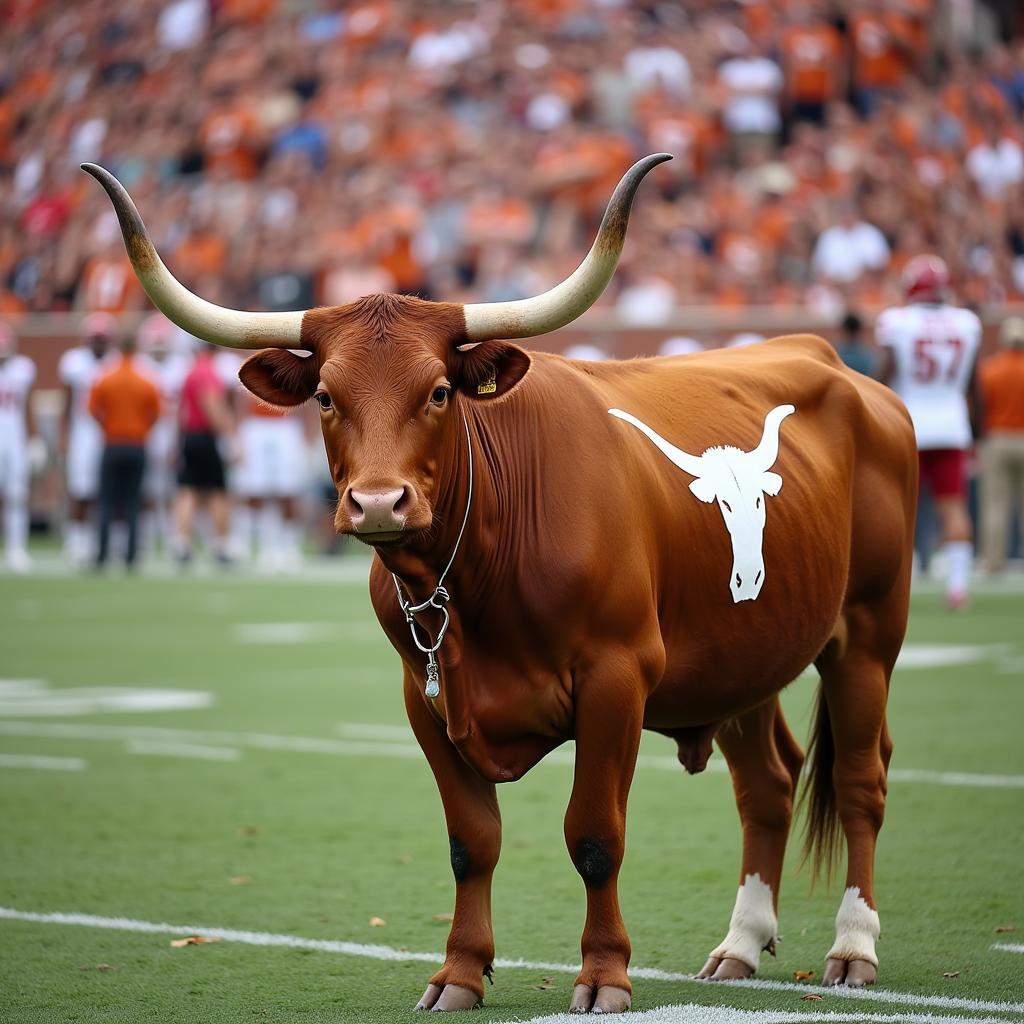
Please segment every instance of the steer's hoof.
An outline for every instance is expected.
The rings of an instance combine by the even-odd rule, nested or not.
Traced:
[[[877,968],[869,962],[862,960],[852,960],[848,961],[830,957],[826,962],[826,966],[822,982],[823,986],[832,987],[841,985],[854,988],[874,984],[877,976]]]
[[[430,983],[414,1009],[418,1010],[428,1010],[434,1012],[444,1012],[475,1009],[483,1005],[483,1000],[471,990],[461,986],[449,984],[443,987]]]
[[[733,958],[726,958],[710,957],[702,969],[697,975],[698,979],[717,981],[740,980],[751,977],[754,972],[748,965],[741,961]]]
[[[631,994],[624,989],[614,986],[601,986],[596,989],[584,984],[577,984],[574,989],[568,1013],[621,1013],[629,1010],[631,1006]]]

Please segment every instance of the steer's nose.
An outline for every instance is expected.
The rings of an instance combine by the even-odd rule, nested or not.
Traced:
[[[356,533],[387,533],[403,530],[407,517],[409,488],[405,486],[398,488],[380,491],[360,491],[349,488],[345,496],[345,507]]]

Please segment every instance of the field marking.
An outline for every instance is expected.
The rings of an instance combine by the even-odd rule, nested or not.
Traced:
[[[87,766],[87,762],[81,758],[40,756],[32,755],[8,754],[0,753],[0,768],[24,768],[44,770],[67,771],[75,772],[84,770]]]
[[[789,1010],[745,1009],[729,1006],[688,1003],[658,1007],[645,1011],[628,1012],[617,1019],[645,1024],[802,1024],[806,1022],[825,1021],[831,1024],[857,1024],[862,1021],[868,1024],[959,1024],[969,1021],[973,1024],[1005,1024],[1006,1018],[953,1016],[899,1012],[892,1014],[864,1012],[806,1011]],[[578,1016],[564,1013],[533,1017],[525,1021],[514,1017],[515,1024],[578,1024]]]
[[[107,712],[146,712],[170,710],[192,710],[209,708],[213,703],[212,693],[202,691],[137,687],[77,687],[52,689],[47,681],[36,679],[1,679],[0,684],[0,716],[31,717],[58,717],[84,715]]]
[[[1024,954],[1024,944],[1000,943],[994,943],[991,948],[997,950],[1014,953]]]
[[[380,729],[397,738],[393,741],[389,740],[321,738],[272,734],[137,726],[115,726],[56,723],[49,724],[0,720],[0,735],[36,737],[40,738],[130,742],[134,740],[233,747],[362,758],[373,757],[409,760],[423,760],[422,752],[414,742],[402,742],[401,737],[408,735],[398,726],[356,726],[353,735],[365,728],[364,736]],[[1024,775],[958,772],[894,768],[888,772],[889,782],[916,783],[972,788],[1024,789]],[[638,768],[680,773],[682,769],[675,757],[656,755],[640,755],[637,760]],[[573,766],[575,759],[572,748],[550,752],[537,766]],[[708,762],[707,771],[714,774],[728,774],[728,767],[721,758],[715,757]]]
[[[950,644],[909,644],[904,644],[897,658],[896,670],[916,670],[964,665],[986,660],[993,660],[1009,656],[1013,650],[1012,645],[1004,643],[984,645]]]
[[[232,747],[219,747],[135,738],[128,741],[127,747],[128,753],[136,755],[169,757],[224,762],[234,762],[240,760],[242,753],[239,749]]]
[[[199,934],[254,946],[304,949],[392,962],[414,961],[441,964],[445,958],[441,952],[417,952],[380,945],[373,945],[335,940],[313,939],[290,935],[197,925],[176,925],[78,913],[43,913],[0,907],[0,919],[39,923],[89,927],[140,933],[182,935]],[[898,1005],[1002,1013],[1024,1013],[1024,1003],[1008,1003],[940,995],[917,994],[879,989],[832,988],[827,995],[845,999],[892,1003]],[[520,959],[495,958],[494,966],[501,969],[543,971],[562,974],[578,974],[580,965]],[[798,993],[817,991],[819,986],[763,979],[750,979],[720,984],[716,991],[726,986],[740,988]],[[707,982],[699,981],[692,975],[653,968],[633,967],[629,972],[634,979],[658,980],[706,986]],[[827,1018],[827,1013],[814,1016]]]
[[[296,645],[329,640],[364,639],[372,637],[386,638],[377,624],[368,620],[339,620],[327,622],[287,622],[235,623],[232,628],[233,639],[238,643],[249,645]]]

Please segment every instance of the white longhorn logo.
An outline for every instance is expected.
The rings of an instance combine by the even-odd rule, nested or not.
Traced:
[[[770,470],[778,456],[780,423],[796,409],[788,403],[773,409],[766,415],[762,438],[756,449],[747,452],[732,446],[714,446],[695,456],[679,449],[637,418],[617,408],[609,409],[609,413],[633,425],[650,439],[667,458],[695,479],[689,485],[691,492],[700,500],[707,503],[717,500],[732,542],[733,563],[729,586],[734,602],[756,599],[764,582],[763,533],[766,515],[764,495],[777,496],[782,486],[782,477]]]

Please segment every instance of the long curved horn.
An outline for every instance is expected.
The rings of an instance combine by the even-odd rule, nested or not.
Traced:
[[[768,471],[776,460],[778,454],[780,425],[785,418],[795,412],[795,407],[789,403],[772,409],[766,416],[762,438],[757,448],[746,454],[758,471]]]
[[[702,457],[692,455],[672,444],[651,428],[632,415],[616,408],[612,408],[607,411],[612,415],[631,424],[651,440],[660,451],[671,461],[686,472],[695,477],[703,476],[707,468],[703,461]]]
[[[616,267],[623,245],[632,201],[639,184],[651,169],[673,157],[669,154],[661,153],[647,156],[634,164],[620,180],[610,200],[591,250],[573,274],[550,290],[532,298],[503,302],[464,305],[467,338],[474,343],[495,338],[510,339],[532,337],[553,331],[573,321],[589,308],[604,291]]]
[[[300,348],[301,324],[305,311],[287,312],[245,312],[218,306],[196,296],[174,278],[160,259],[134,203],[128,193],[112,174],[96,164],[86,163],[80,166],[101,184],[109,196],[119,221],[128,255],[138,279],[155,306],[183,330],[206,341],[231,348],[258,349],[271,347]]]

